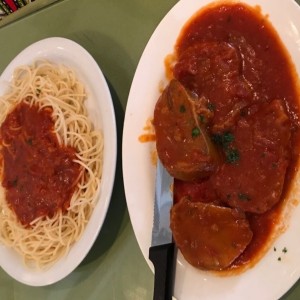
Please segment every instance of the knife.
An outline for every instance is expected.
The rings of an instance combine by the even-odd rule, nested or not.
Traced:
[[[173,194],[171,190],[173,183],[173,179],[166,170],[158,159],[156,175],[154,214],[154,219],[152,233],[152,239],[151,246],[149,249],[149,258],[152,262],[155,270],[154,275],[154,291],[153,300],[171,300],[173,292],[174,262],[174,254],[175,248],[170,227],[170,210],[173,204]]]

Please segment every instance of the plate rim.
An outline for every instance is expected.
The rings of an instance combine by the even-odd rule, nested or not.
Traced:
[[[151,48],[153,56],[155,56],[159,50],[153,49],[153,45],[158,42],[158,37],[165,37],[169,43],[168,37],[166,37],[166,29],[160,29],[167,24],[171,27],[174,26],[179,29],[173,41],[173,45],[169,45],[169,50],[173,47],[176,39],[184,23],[198,10],[203,6],[216,1],[202,0],[193,1],[191,0],[181,0],[172,7],[166,14],[161,21],[156,27],[145,47],[137,66],[130,90],[125,115],[123,133],[123,145],[122,149],[124,185],[126,198],[129,214],[134,232],[139,246],[148,265],[153,272],[153,266],[148,257],[148,248],[151,242],[151,230],[147,229],[145,233],[148,237],[143,237],[141,231],[138,227],[143,225],[139,224],[141,217],[136,217],[135,206],[139,200],[133,200],[133,179],[128,177],[133,176],[128,170],[130,166],[128,155],[129,151],[126,149],[130,147],[132,152],[132,147],[136,147],[132,138],[128,142],[129,130],[133,134],[129,124],[134,122],[131,120],[134,119],[134,110],[132,107],[132,103],[137,103],[132,99],[143,98],[136,90],[138,84],[135,82],[141,83],[138,80],[142,73],[146,73],[149,77],[149,69],[152,70],[150,64],[145,63],[145,59],[149,57],[149,48]],[[296,282],[300,274],[300,270],[297,270],[298,276],[293,274],[287,289],[276,290],[274,297],[281,297]],[[192,6],[191,2],[194,2],[194,7],[198,4],[198,8],[195,8],[189,16],[185,17],[183,22],[180,12],[185,4]],[[283,4],[289,6],[290,12],[293,8],[292,14],[300,15],[300,6],[295,0],[290,0]],[[264,11],[264,7],[267,6],[267,0],[261,0],[257,1],[251,0],[246,0],[244,1],[233,1],[247,3],[253,6],[257,4],[262,6],[262,12],[265,14],[270,12]],[[148,216],[147,215],[147,220],[153,219],[153,203],[151,208],[147,203],[146,207]],[[153,165],[151,168],[147,168],[148,173],[152,176],[151,180],[154,181],[155,168]],[[140,131],[136,138],[142,133],[142,123],[135,120],[135,126],[140,125]],[[298,40],[299,45],[294,45],[294,51],[300,52],[300,40],[298,35]],[[160,76],[163,72],[160,70],[155,73],[160,75],[157,78],[157,83],[165,76]],[[148,185],[153,188],[153,192],[149,194],[151,195],[154,202],[154,184],[153,182]],[[181,292],[182,286],[181,284],[174,296],[182,295]],[[288,36],[283,37],[281,34],[279,34],[285,45],[287,39],[292,38]],[[282,4],[279,0],[272,1],[272,5],[277,5]],[[147,151],[151,151],[151,146],[146,146],[147,150],[143,149],[143,156]],[[177,258],[177,267],[182,264],[182,257],[180,262]],[[136,187],[137,193],[141,192],[141,187]],[[298,63],[297,71],[300,76],[300,67]],[[180,26],[174,24],[175,20],[179,22]],[[251,273],[259,263],[255,267],[247,271]],[[278,31],[277,25],[273,23],[274,28]],[[164,57],[172,52],[170,51],[165,53]],[[282,243],[282,239],[278,238],[279,244]],[[152,85],[149,92],[152,93]],[[163,60],[160,61],[161,65],[163,65]],[[159,82],[157,84],[157,89],[158,91]],[[143,84],[141,88],[146,88]],[[159,30],[165,31],[158,33]],[[132,131],[135,133],[138,131],[136,130]],[[271,16],[271,24],[272,22],[272,14]],[[158,95],[158,93],[154,93],[154,95]],[[148,117],[152,117],[148,113]],[[146,121],[144,120],[144,125]],[[216,297],[215,299],[220,299]]]

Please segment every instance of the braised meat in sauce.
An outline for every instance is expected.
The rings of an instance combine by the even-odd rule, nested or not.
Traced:
[[[238,122],[231,129],[234,139],[232,146],[239,150],[239,161],[236,163],[226,163],[222,165],[216,173],[212,175],[211,181],[218,198],[231,207],[239,208],[246,212],[263,213],[269,210],[279,201],[281,196],[287,167],[289,162],[290,140],[290,122],[281,100],[274,100],[269,103],[252,106],[245,116],[239,118]]]
[[[216,131],[225,129],[231,125],[225,125],[234,118],[237,112],[253,99],[253,93],[251,87],[242,74],[242,62],[239,50],[228,42],[214,42],[200,42],[189,47],[179,54],[178,61],[174,68],[174,76],[188,89],[201,97],[205,97],[209,103],[209,107],[214,113],[213,124],[212,129]]]
[[[177,245],[185,255],[186,260],[194,266],[212,270],[221,270],[229,266],[245,249],[251,240],[253,235],[248,221],[244,213],[240,210],[232,208],[218,206],[208,203],[196,202],[192,202],[184,197],[179,203],[173,206],[171,214],[171,228]]]
[[[154,123],[158,156],[167,170],[174,178],[174,205],[171,211],[171,227],[176,244],[188,262],[198,268],[208,270],[234,270],[250,264],[265,251],[279,217],[297,168],[299,147],[299,105],[298,78],[291,60],[277,33],[258,7],[254,8],[241,3],[220,2],[203,8],[189,20],[182,30],[176,43],[174,54],[174,63],[168,66],[172,74],[170,81],[157,102],[154,113]]]
[[[200,114],[206,115],[205,107],[209,103],[197,99],[193,99],[193,95],[188,93],[181,83],[176,80],[172,80],[168,86],[163,92],[156,105],[154,113],[154,125],[156,129],[156,144],[160,159],[170,174],[179,179],[187,181],[191,181],[211,175],[216,169],[218,161],[218,154],[213,143],[206,133],[206,129],[199,118]]]

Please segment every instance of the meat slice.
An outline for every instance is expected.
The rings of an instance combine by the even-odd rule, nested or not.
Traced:
[[[207,107],[207,103],[205,99],[199,99],[190,94],[177,80],[172,80],[163,92],[156,104],[154,112],[154,124],[156,135],[156,144],[158,155],[162,163],[167,170],[173,177],[186,181],[193,181],[207,176],[217,169],[218,161],[218,154],[206,131],[206,124],[211,116],[211,113]]]
[[[250,242],[253,234],[244,213],[239,210],[200,202],[195,203],[184,198],[173,206],[171,212],[171,227],[175,242],[186,260],[192,265],[198,268],[206,270],[221,270],[230,266],[233,262],[245,249]]]
[[[196,93],[200,97],[206,97],[210,102],[214,111],[213,124],[212,131],[217,131],[221,128],[228,125],[224,121],[228,121],[231,116],[231,121],[235,121],[235,112],[239,113],[240,109],[253,102],[254,98],[253,87],[246,79],[243,75],[243,71],[244,62],[242,54],[238,48],[232,44],[225,42],[215,42],[199,42],[189,47],[182,52],[178,54],[178,60],[174,67],[173,73],[175,78],[181,82],[186,88]]]
[[[290,122],[281,100],[273,100],[272,102],[253,106],[249,108],[246,115],[240,119],[232,131],[234,138],[232,145],[239,153],[239,159],[234,163],[226,163],[221,166],[217,173],[212,176],[212,181],[218,197],[229,206],[236,207],[248,212],[257,213],[264,213],[274,206],[280,199],[282,193],[286,171],[289,162],[290,142]]]

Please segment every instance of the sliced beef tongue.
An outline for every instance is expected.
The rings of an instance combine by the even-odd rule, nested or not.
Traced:
[[[173,79],[163,92],[156,104],[154,114],[154,124],[156,135],[156,144],[158,155],[162,163],[171,175],[176,178],[186,181],[193,181],[210,175],[216,170],[218,163],[218,154],[206,131],[206,124],[212,116],[212,112],[207,108],[208,104],[205,98],[199,99],[187,91],[179,81]]]
[[[230,266],[233,262],[245,249],[250,242],[253,234],[244,213],[237,209],[228,208],[200,202],[195,203],[190,201],[186,198],[182,198],[178,203],[174,205],[171,211],[171,227],[176,244],[187,261],[194,266],[206,270],[221,270]]]
[[[254,101],[255,99],[253,91],[253,87],[244,76],[243,71],[244,61],[241,54],[240,49],[232,44],[225,42],[199,42],[189,47],[179,54],[178,60],[174,67],[174,77],[178,79],[186,88],[196,93],[200,98],[204,97],[210,101],[211,108],[214,112],[212,131],[217,132],[230,126],[235,120],[241,109]],[[255,56],[251,62],[255,63]]]
[[[245,116],[239,119],[236,125],[232,129],[231,133],[234,138],[232,145],[238,152],[239,159],[231,163],[225,163],[220,168],[211,178],[214,184],[214,188],[219,198],[229,206],[239,208],[246,212],[259,213],[264,213],[274,206],[280,199],[282,193],[286,171],[289,162],[290,140],[290,122],[281,100],[274,100],[269,103],[259,105],[255,105],[249,108]]]

